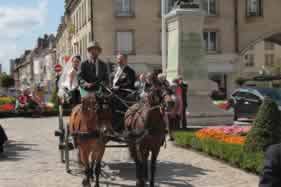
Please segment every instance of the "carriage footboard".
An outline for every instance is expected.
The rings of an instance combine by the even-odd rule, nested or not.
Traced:
[[[85,140],[94,138],[98,138],[101,137],[101,133],[96,131],[94,132],[76,132],[71,134],[71,136],[75,137],[73,138],[78,138],[83,140],[83,139]]]

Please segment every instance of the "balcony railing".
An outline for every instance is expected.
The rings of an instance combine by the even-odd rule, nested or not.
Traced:
[[[130,10],[119,10],[118,12],[117,10],[115,15],[118,17],[129,17],[134,16],[134,12]]]

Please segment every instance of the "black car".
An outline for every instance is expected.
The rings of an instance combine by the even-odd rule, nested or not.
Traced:
[[[279,88],[266,88],[247,87],[243,88],[240,88],[235,91],[234,92],[231,96],[230,100],[229,101],[234,110],[234,120],[251,120],[255,119],[255,118],[260,106],[262,103],[265,97],[269,97],[275,101],[278,104],[280,112],[281,110],[281,89]]]

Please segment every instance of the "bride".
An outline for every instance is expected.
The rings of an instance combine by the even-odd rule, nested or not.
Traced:
[[[73,56],[66,64],[63,69],[63,71],[59,80],[58,87],[59,88],[58,95],[61,98],[65,101],[66,100],[75,106],[76,105],[80,103],[80,95],[78,81],[78,72],[80,68],[81,58],[81,57],[77,55],[78,56]]]

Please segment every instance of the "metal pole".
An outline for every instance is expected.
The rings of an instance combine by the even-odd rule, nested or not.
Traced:
[[[93,0],[90,0],[90,6],[91,6],[90,10],[91,18],[90,22],[91,26],[91,41],[95,40],[94,39],[94,9],[93,11],[94,7],[94,3]]]
[[[165,16],[168,8],[168,1],[170,0],[163,0],[161,1],[162,19],[162,40],[161,38],[162,42],[162,69],[164,73],[166,73],[167,65],[167,39],[166,35],[167,37],[167,32]]]

